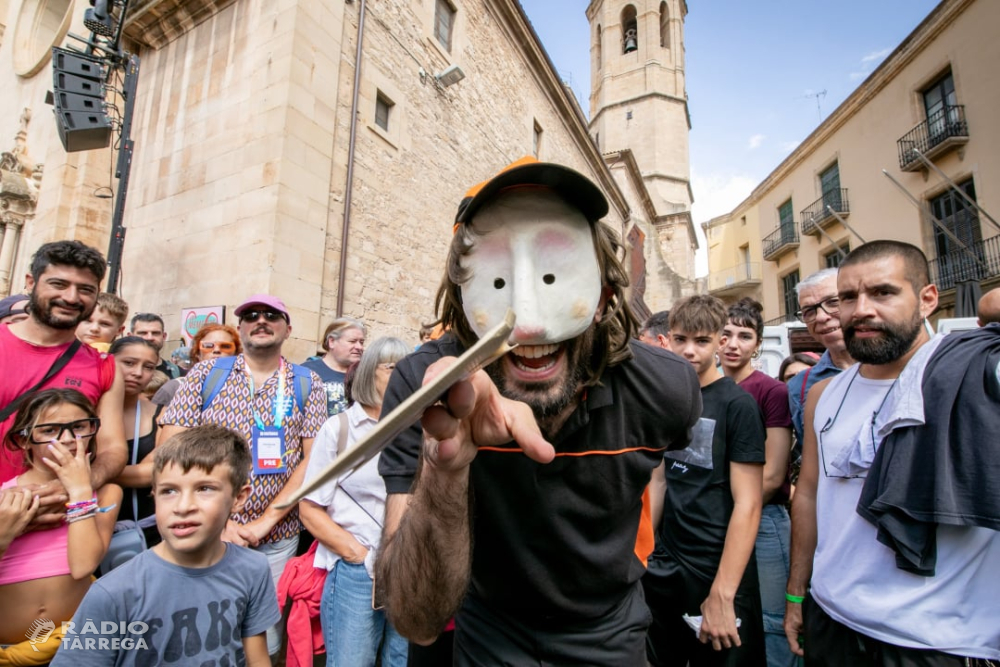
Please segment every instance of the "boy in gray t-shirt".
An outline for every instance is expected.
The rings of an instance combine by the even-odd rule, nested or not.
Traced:
[[[156,451],[152,476],[157,525],[164,541],[93,583],[64,634],[52,667],[79,667],[95,665],[270,665],[264,632],[281,618],[266,556],[220,540],[228,518],[242,506],[249,493],[250,454],[246,442],[235,432],[215,425],[197,426],[172,438]]]

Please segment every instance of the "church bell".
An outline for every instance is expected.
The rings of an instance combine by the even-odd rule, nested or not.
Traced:
[[[636,29],[632,28],[625,31],[625,37],[623,53],[627,54],[637,50],[637,33]]]

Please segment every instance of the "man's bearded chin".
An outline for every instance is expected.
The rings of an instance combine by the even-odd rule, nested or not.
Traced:
[[[508,381],[505,371],[505,362],[503,358],[491,364],[485,369],[501,394],[507,398],[523,402],[530,406],[544,432],[546,421],[559,415],[575,401],[587,368],[593,355],[595,335],[597,324],[593,324],[577,337],[562,343],[566,363],[562,375],[544,382],[522,384]]]
[[[867,322],[854,322],[842,328],[848,353],[858,362],[874,365],[884,365],[900,359],[911,349],[923,325],[923,318],[917,313],[909,323],[895,324],[884,322],[878,324]],[[883,336],[873,339],[860,339],[856,337],[856,330],[858,326],[882,331]]]
[[[57,301],[52,299],[44,303],[39,301],[34,289],[29,295],[26,311],[40,323],[54,329],[61,330],[76,329],[79,323],[88,319],[92,313],[93,307],[90,312],[86,312],[81,308],[77,317],[70,319],[63,319],[55,317],[52,310]],[[64,302],[58,301],[58,305],[64,305]]]

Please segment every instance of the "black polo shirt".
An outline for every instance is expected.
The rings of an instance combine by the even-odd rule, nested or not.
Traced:
[[[665,450],[686,448],[690,430],[702,412],[698,379],[691,365],[670,352],[633,343],[634,358],[606,370],[599,385],[588,389],[582,402],[552,440],[557,456],[550,464],[535,463],[513,444],[480,450],[470,469],[470,484],[473,491],[473,550],[471,592],[495,608],[529,619],[550,620],[599,617],[624,598],[646,569],[636,552],[644,496],[653,469],[662,462]],[[462,350],[453,337],[426,343],[398,364],[382,403],[386,414],[420,386],[426,367],[443,356],[458,356]],[[379,469],[389,493],[409,493],[423,435],[418,423],[400,435],[381,455]]]

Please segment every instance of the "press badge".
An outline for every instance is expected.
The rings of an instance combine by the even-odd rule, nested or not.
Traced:
[[[273,426],[266,426],[262,428],[254,426],[252,432],[253,471],[255,475],[285,473],[289,470],[285,460],[286,449],[285,444],[285,436],[283,427]]]

